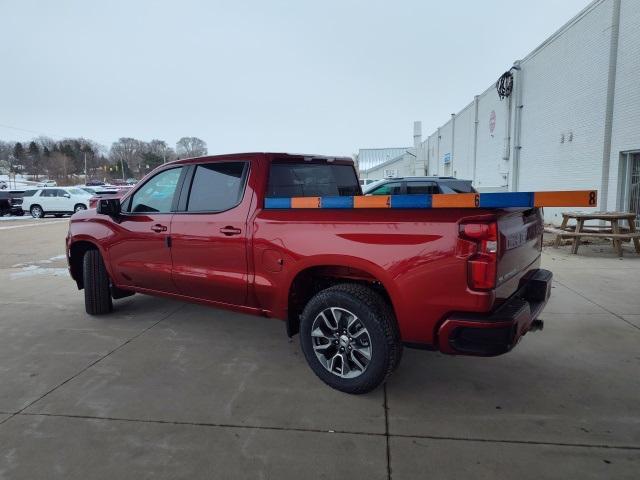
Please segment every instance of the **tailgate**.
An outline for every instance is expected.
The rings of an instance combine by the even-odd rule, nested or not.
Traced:
[[[497,270],[497,299],[507,298],[517,291],[521,279],[529,271],[539,267],[542,243],[543,221],[540,209],[534,208],[525,210],[518,210],[514,209],[504,210],[504,214],[498,217],[499,245],[499,256]]]

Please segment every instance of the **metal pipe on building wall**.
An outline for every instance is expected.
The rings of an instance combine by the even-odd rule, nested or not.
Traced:
[[[442,128],[438,127],[437,132],[437,154],[438,168],[437,173],[439,176],[440,172],[440,145],[441,133],[441,129]]]
[[[479,96],[475,94],[474,99],[474,136],[473,159],[473,175],[472,177],[473,185],[476,185],[477,157],[478,134],[479,116]]]
[[[450,164],[449,171],[450,175],[456,176],[453,168],[454,164],[455,142],[455,132],[456,114],[452,112],[451,116],[452,122],[451,146]]]
[[[609,54],[609,64],[607,86],[607,91],[605,117],[605,123],[603,148],[602,179],[600,195],[600,210],[607,211],[610,169],[611,147],[614,103],[619,37],[620,11],[621,9],[621,0],[614,0],[613,4],[612,23]]]
[[[523,106],[522,102],[523,82],[523,73],[520,60],[516,60],[513,65],[513,69],[515,70],[514,89],[515,104],[514,121],[513,159],[512,166],[512,191],[518,191],[519,187],[519,176],[521,141],[522,119],[522,110]]]

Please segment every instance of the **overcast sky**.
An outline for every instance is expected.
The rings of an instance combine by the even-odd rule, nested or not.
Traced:
[[[107,146],[123,135],[148,140],[159,137],[173,146],[180,136],[198,136],[207,142],[210,153],[249,151],[283,151],[350,155],[360,148],[407,146],[412,143],[412,121],[422,119],[425,136],[483,91],[517,60],[527,54],[589,3],[585,0],[351,1],[347,0],[231,1],[134,1],[0,0],[0,59],[0,140],[26,140],[38,134],[6,128],[10,126],[58,137],[84,136]]]

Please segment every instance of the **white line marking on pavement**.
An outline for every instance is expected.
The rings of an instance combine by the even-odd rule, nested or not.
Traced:
[[[20,228],[36,226],[49,225],[58,223],[62,223],[69,222],[66,220],[61,220],[57,221],[53,221],[37,223],[26,224],[22,225],[4,226],[0,227],[0,230],[6,230]]]

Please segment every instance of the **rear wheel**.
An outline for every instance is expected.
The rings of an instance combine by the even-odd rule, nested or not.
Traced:
[[[392,310],[380,295],[371,289],[358,284],[340,284],[319,292],[307,304],[302,314],[300,329],[300,339],[302,348],[308,363],[316,375],[331,387],[347,393],[358,394],[369,392],[385,381],[399,362],[402,348]]]
[[[41,206],[37,205],[33,205],[30,209],[30,212],[33,218],[43,218],[44,216],[44,212]]]
[[[83,277],[85,300],[85,308],[87,313],[91,315],[99,315],[111,312],[113,308],[109,284],[109,278],[102,258],[98,250],[87,250],[84,256],[83,263]]]

